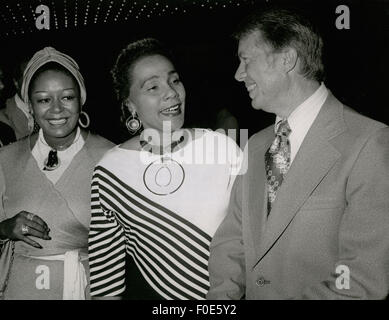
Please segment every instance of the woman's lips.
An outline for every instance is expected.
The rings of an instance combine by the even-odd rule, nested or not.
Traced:
[[[175,105],[164,109],[160,111],[161,114],[167,116],[172,116],[176,115],[181,114],[181,103]]]
[[[63,119],[52,119],[46,120],[52,125],[62,125],[66,123],[67,121],[67,119],[65,118],[61,118]]]

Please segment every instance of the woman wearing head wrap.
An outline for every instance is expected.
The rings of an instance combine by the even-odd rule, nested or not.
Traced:
[[[3,245],[1,260],[5,263],[0,267],[0,295],[5,299],[84,299],[89,296],[88,289],[87,243],[90,213],[90,180],[94,165],[113,144],[103,138],[90,133],[80,128],[85,126],[79,119],[86,97],[84,81],[77,64],[72,58],[48,46],[35,54],[29,62],[25,70],[21,90],[23,101],[29,105],[36,121],[41,128],[38,132],[0,150],[0,239]],[[8,253],[11,259],[4,259]]]
[[[143,132],[109,151],[96,166],[92,182],[92,215],[89,242],[89,256],[91,276],[91,295],[95,297],[120,296],[130,299],[204,299],[209,287],[207,266],[210,240],[226,214],[231,188],[240,165],[241,153],[235,142],[224,134],[202,129],[183,129],[185,105],[185,89],[169,53],[160,42],[154,39],[144,39],[128,45],[119,56],[113,71],[114,81],[118,96],[123,105],[123,110],[128,117],[125,123],[130,132],[135,133],[143,126]],[[128,284],[125,293],[125,276]]]

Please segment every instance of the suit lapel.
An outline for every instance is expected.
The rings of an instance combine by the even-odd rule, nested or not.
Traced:
[[[260,242],[258,258],[254,266],[263,258],[285,231],[301,207],[320,182],[330,170],[340,156],[340,153],[328,142],[331,138],[339,134],[345,130],[345,126],[343,120],[343,106],[330,94],[306,136],[299,150],[279,191],[271,212],[265,226]],[[262,216],[266,216],[265,209]]]

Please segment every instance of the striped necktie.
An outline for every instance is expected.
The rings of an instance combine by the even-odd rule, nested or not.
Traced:
[[[265,160],[267,180],[267,212],[269,214],[271,210],[279,189],[290,166],[290,142],[288,138],[291,132],[291,130],[287,121],[288,120],[282,120],[279,125],[277,130],[275,139],[265,154]]]

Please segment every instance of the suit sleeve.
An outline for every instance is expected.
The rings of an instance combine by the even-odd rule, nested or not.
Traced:
[[[339,259],[336,264],[333,274],[326,280],[316,286],[307,288],[299,298],[310,299],[385,299],[389,292],[389,127],[378,130],[371,138],[369,138],[360,152],[355,162],[346,186],[346,197],[347,205],[339,228]]]
[[[90,273],[90,289],[92,297],[119,296],[125,291],[125,240],[123,228],[117,219],[115,213],[103,207],[102,201],[108,197],[110,193],[109,188],[109,183],[97,167],[93,174],[91,193],[91,219],[88,244]]]
[[[211,243],[209,264],[210,284],[210,289],[207,295],[207,299],[232,299],[237,300],[243,298],[245,291],[245,262],[242,231],[241,195],[242,197],[241,183],[242,175],[236,177],[236,179],[232,188],[231,196],[227,215],[219,227],[214,236]]]

